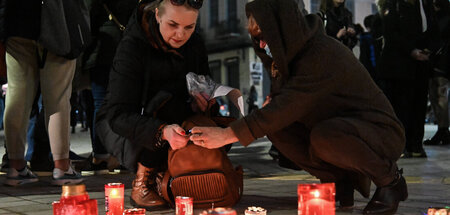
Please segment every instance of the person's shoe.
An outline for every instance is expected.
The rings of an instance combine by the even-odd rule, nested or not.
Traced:
[[[9,168],[8,171],[6,178],[5,184],[11,186],[16,186],[25,184],[30,183],[37,182],[38,180],[37,176],[34,174],[25,166],[24,169],[19,171],[14,168]]]
[[[89,166],[89,170],[94,172],[94,175],[102,175],[109,174],[109,170],[107,166],[108,164],[109,163],[105,160],[101,160],[94,158],[92,158],[90,163]]]
[[[407,186],[406,182],[404,178],[401,174],[402,174],[402,170],[399,170],[397,177],[392,183],[386,186],[382,187],[378,187],[372,198],[364,209],[362,214],[385,214],[383,215],[394,214],[396,212],[400,201],[406,200],[408,196]]]
[[[74,170],[73,169],[70,165],[68,171],[64,171],[58,168],[55,168],[53,171],[53,177],[52,184],[54,185],[58,185],[63,186],[61,185],[76,184],[81,183],[83,180],[82,175]]]
[[[423,142],[424,145],[432,145],[449,144],[450,142],[450,133],[448,129],[449,128],[439,128],[438,130],[431,139],[428,139]]]
[[[413,152],[405,151],[402,153],[400,157],[403,158],[427,158],[427,155],[424,149],[422,148],[423,149],[416,151],[418,152]]]
[[[9,160],[7,154],[8,153],[5,153],[2,158],[2,164],[1,162],[0,172],[2,172],[7,173],[9,168]]]
[[[54,168],[54,162],[48,159],[49,160],[36,161],[38,160],[31,160],[30,163],[30,168],[36,175],[41,176],[51,176]]]
[[[74,162],[81,161],[87,160],[86,159],[86,158],[79,155],[72,151],[69,151],[69,159]]]
[[[161,197],[158,194],[156,190],[156,181],[157,171],[153,168],[148,168],[139,163],[138,164],[138,169],[136,174],[136,178],[132,181],[132,189],[130,199],[130,203],[135,207],[145,208],[149,210],[153,210],[160,209],[167,207],[166,201]]]

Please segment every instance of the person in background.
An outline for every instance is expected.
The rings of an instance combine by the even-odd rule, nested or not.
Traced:
[[[321,18],[325,26],[326,34],[336,39],[341,42],[346,46],[351,49],[356,45],[357,41],[356,33],[353,22],[353,18],[352,14],[345,6],[345,0],[321,0],[320,9],[318,14]]]
[[[431,65],[429,60],[429,56],[433,49],[432,47],[437,39],[438,34],[432,6],[432,0],[413,0],[409,1],[391,0],[382,0],[378,2],[381,9],[380,13],[382,17],[384,45],[378,65],[379,85],[391,103],[394,109],[396,114],[402,123],[405,129],[406,143],[402,157],[409,158],[425,158],[427,155],[423,147],[424,127],[428,97],[428,86],[431,70]]]
[[[89,47],[84,53],[82,67],[84,71],[90,74],[90,86],[92,90],[93,106],[93,113],[85,113],[92,116],[94,120],[104,101],[107,91],[110,73],[117,47],[123,35],[130,17],[137,6],[139,0],[89,0],[90,10],[91,32],[93,39]],[[97,135],[95,129],[95,120],[92,121],[91,131],[92,153],[89,159],[90,163],[84,170],[91,170],[97,174],[108,173],[108,170],[112,170],[118,166],[116,159],[110,156]]]
[[[377,80],[376,69],[376,57],[375,52],[374,39],[372,33],[372,25],[375,15],[369,15],[364,18],[364,25],[367,30],[367,32],[362,32],[360,35],[360,54],[359,59],[368,71],[371,76],[373,80]]]
[[[256,100],[257,102],[258,96],[256,89],[254,85],[252,85],[250,89],[249,96],[247,100],[248,108],[248,113],[251,113],[253,110],[259,108],[257,107],[259,106],[255,105]]]
[[[435,114],[438,126],[438,129],[432,138],[424,141],[424,145],[446,145],[450,144],[450,133],[448,127],[449,127],[448,100],[449,70],[450,57],[449,51],[450,41],[450,14],[449,1],[445,0],[433,0],[433,7],[436,13],[440,35],[438,43],[438,50],[432,56],[432,63],[433,67],[432,76],[430,80],[429,97],[432,108]]]
[[[69,123],[71,84],[75,68],[75,61],[54,54],[37,42],[40,31],[41,1],[7,0],[5,14],[5,32],[6,59],[8,83],[8,95],[6,99],[5,116],[4,114],[5,135],[10,167],[6,176],[5,184],[13,186],[39,181],[37,177],[28,168],[24,158],[27,128],[32,104],[37,92],[38,85],[40,81],[46,121],[54,161],[53,178],[52,183],[56,185],[79,183],[83,180],[80,174],[74,171],[69,161]]]
[[[363,214],[395,214],[400,201],[405,201],[408,195],[406,182],[396,163],[404,147],[404,130],[387,98],[372,80],[368,72],[358,61],[350,50],[341,43],[325,35],[320,18],[314,14],[303,17],[292,0],[256,0],[246,4],[246,12],[249,20],[248,27],[256,54],[260,57],[265,67],[270,68],[271,86],[271,96],[263,108],[255,110],[248,115],[233,122],[227,128],[213,127],[194,127],[190,138],[195,144],[208,148],[218,148],[237,141],[246,147],[256,139],[267,135],[269,139],[284,155],[301,168],[325,182],[336,182],[336,199],[343,208],[354,206],[354,188],[366,197],[370,197],[370,182],[374,182],[377,188],[372,198],[363,210]]]
[[[169,147],[175,150],[184,147],[189,139],[181,125],[183,121],[199,112],[207,111],[208,103],[201,95],[195,96],[193,102],[187,90],[186,75],[190,72],[201,75],[209,75],[208,59],[204,43],[195,29],[199,12],[203,2],[202,0],[163,0],[150,3],[143,1],[139,3],[138,10],[132,16],[114,57],[109,82],[109,90],[104,104],[97,115],[96,121],[106,120],[113,132],[128,139],[135,150],[140,147],[137,156],[137,169],[136,176],[132,184],[131,199],[131,204],[137,207],[142,207],[153,210],[165,207],[167,203],[158,194],[156,186],[156,179],[159,172],[165,171]],[[108,134],[101,134],[98,128],[99,137]],[[161,99],[161,95],[170,95]],[[160,107],[156,110],[148,107]],[[105,146],[112,143],[104,142]],[[133,149],[126,148],[124,151]]]

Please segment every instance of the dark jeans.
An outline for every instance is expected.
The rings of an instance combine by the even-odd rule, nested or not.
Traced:
[[[42,96],[39,96],[38,102],[37,103],[37,107],[33,107],[33,108],[37,108],[37,110],[33,110],[32,113],[36,113],[30,118],[27,131],[27,150],[25,156],[25,160],[30,162],[34,151],[35,142],[34,138],[35,128],[37,121],[38,116],[42,109]]]
[[[104,100],[106,95],[106,87],[102,85],[92,82],[91,85],[94,104],[93,123],[91,128],[92,130],[91,135],[93,154],[94,158],[97,155],[104,155],[108,154],[108,153],[98,137],[95,131],[95,119],[97,115],[97,113],[103,103]]]

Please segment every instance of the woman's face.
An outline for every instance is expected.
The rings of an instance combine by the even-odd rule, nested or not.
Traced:
[[[189,9],[184,6],[175,6],[169,2],[165,4],[165,9],[163,14],[159,13],[158,9],[155,10],[156,19],[159,24],[159,29],[162,36],[165,42],[173,48],[178,48],[184,45],[188,41],[195,29],[197,17],[198,17],[198,10]]]

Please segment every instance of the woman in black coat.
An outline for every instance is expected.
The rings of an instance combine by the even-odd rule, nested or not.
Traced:
[[[356,33],[354,27],[353,21],[352,14],[345,6],[345,0],[321,0],[320,11],[318,14],[322,19],[324,23],[326,34],[340,41],[345,45],[351,49],[355,46],[357,42]]]
[[[131,143],[124,151],[138,149],[138,162],[136,178],[133,182],[131,197],[131,202],[134,206],[153,209],[165,206],[166,202],[157,194],[155,181],[158,171],[162,171],[167,162],[167,148],[178,149],[184,147],[190,138],[185,135],[184,129],[179,126],[185,119],[195,114],[191,104],[186,82],[186,74],[192,72],[201,75],[209,74],[207,55],[202,39],[194,32],[199,11],[203,0],[194,0],[186,1],[181,5],[176,5],[169,0],[164,0],[151,3],[142,3],[132,17],[128,25],[123,38],[119,45],[114,59],[109,82],[109,90],[106,101],[97,119],[105,118],[113,132],[128,139]],[[201,111],[206,109],[206,100],[202,100],[197,106]]]

